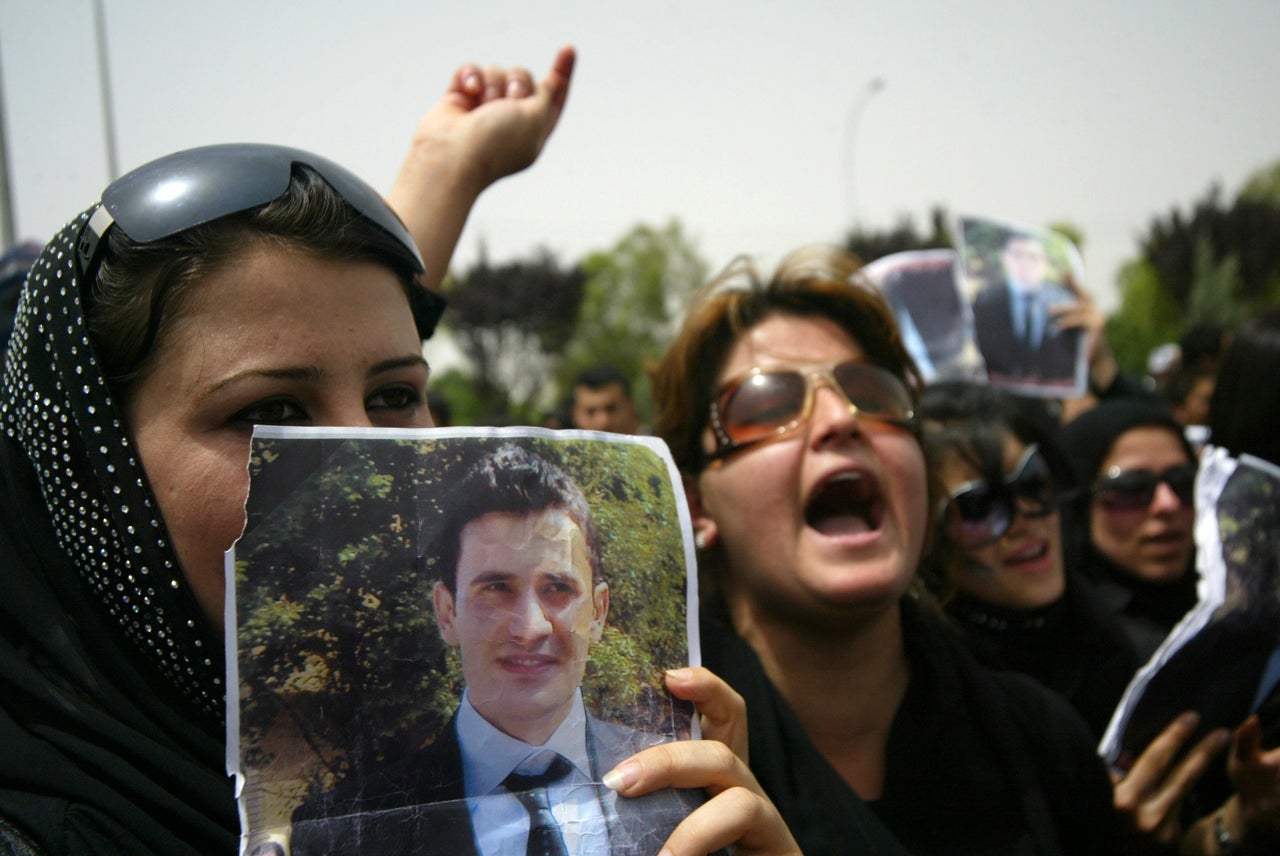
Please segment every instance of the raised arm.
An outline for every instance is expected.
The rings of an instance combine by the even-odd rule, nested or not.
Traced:
[[[566,103],[576,57],[573,47],[560,48],[546,77],[535,83],[528,69],[464,64],[454,74],[444,95],[420,120],[399,174],[386,199],[401,217],[418,243],[426,268],[423,284],[438,291],[447,272],[448,264],[472,207],[481,192],[491,184],[534,163],[555,127]]]

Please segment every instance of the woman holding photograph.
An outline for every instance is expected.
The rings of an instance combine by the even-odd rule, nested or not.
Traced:
[[[248,441],[253,424],[431,425],[423,399],[428,371],[420,350],[439,314],[418,282],[425,269],[413,237],[378,194],[348,171],[322,158],[276,146],[238,145],[191,150],[148,164],[110,185],[99,204],[75,219],[48,245],[28,280],[4,376],[4,514],[0,658],[0,841],[21,853],[125,853],[235,852],[240,829],[231,783],[224,772],[223,554],[242,529]],[[455,178],[534,124],[549,133],[569,82],[571,51],[537,90],[510,91],[512,103],[482,105],[509,118],[466,140],[462,135],[484,118],[475,67],[464,67],[420,128],[436,127],[434,139],[415,141],[397,191],[404,199],[439,194],[417,225],[423,237],[453,240],[478,189]],[[434,243],[434,282],[438,282],[453,246]],[[530,162],[493,161],[494,170],[515,171]]]
[[[789,255],[772,279],[764,282],[746,264],[736,266],[702,290],[654,376],[659,430],[684,474],[706,583],[702,629],[704,662],[747,699],[751,767],[806,852],[828,852],[833,842],[857,852],[1010,853],[1022,847],[1045,853],[1106,853],[1117,847],[1110,787],[1087,728],[1065,702],[1022,676],[989,672],[976,664],[946,627],[917,575],[926,552],[936,483],[925,462],[915,411],[919,382],[882,297],[850,283],[857,260],[835,249],[811,247]]]
[[[534,86],[526,71],[464,66],[420,125],[392,198],[406,210],[410,231],[370,186],[337,164],[300,150],[249,144],[192,149],[145,165],[106,188],[102,202],[75,218],[45,249],[28,279],[4,374],[0,614],[0,851],[25,854],[236,853],[240,827],[232,780],[226,776],[222,556],[243,528],[249,439],[254,424],[430,427],[425,392],[428,370],[421,348],[440,312],[421,285],[438,283],[471,203],[486,183],[529,165],[552,130],[567,93],[574,55],[565,48],[545,80]],[[671,782],[721,792],[672,836],[690,854],[741,838],[766,853],[786,852],[787,832],[726,746],[706,741],[656,756],[670,761],[658,772],[623,777],[631,793]],[[730,694],[700,671],[672,680],[705,708],[710,732],[742,715]],[[431,247],[425,268],[416,243]]]
[[[1026,673],[1070,700],[1099,740],[1120,698],[1141,661],[1115,618],[1100,604],[1091,586],[1064,567],[1058,509],[1059,494],[1072,482],[1072,469],[1058,448],[1054,421],[1037,401],[1005,394],[983,385],[954,381],[935,384],[924,391],[919,408],[926,452],[943,485],[945,499],[937,510],[942,532],[934,544],[933,566],[946,574],[930,582],[976,657],[989,667]]]
[[[948,494],[938,510],[942,533],[934,547],[935,567],[947,576],[932,581],[971,651],[988,667],[1025,673],[1070,701],[1100,739],[1141,660],[1117,619],[1100,602],[1092,586],[1063,564],[1058,492],[1071,481],[1070,466],[1057,447],[1055,425],[1039,402],[964,382],[944,382],[925,390],[920,407],[926,448]],[[1136,835],[1127,852],[1171,846],[1182,835],[1183,802],[1225,744],[1225,729],[1202,729],[1203,737],[1191,745],[1202,711],[1189,714],[1174,706],[1172,722],[1162,718],[1136,745],[1143,750],[1122,764],[1127,773],[1114,775],[1114,803]]]

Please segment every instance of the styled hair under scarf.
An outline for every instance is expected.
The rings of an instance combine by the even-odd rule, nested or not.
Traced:
[[[0,748],[0,817],[50,852],[235,852],[239,824],[224,753],[224,657],[221,639],[202,614],[183,577],[155,500],[88,335],[73,246],[87,211],[58,233],[35,263],[19,308],[4,374],[0,424]]]

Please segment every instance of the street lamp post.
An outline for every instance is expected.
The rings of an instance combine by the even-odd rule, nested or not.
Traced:
[[[856,186],[856,146],[857,134],[863,112],[873,96],[884,90],[887,81],[880,77],[873,77],[864,84],[855,97],[850,106],[846,121],[843,151],[846,164],[849,212],[854,230],[860,226],[860,214],[857,201]]]
[[[114,109],[107,46],[105,15],[101,0],[95,0],[93,7],[95,28],[95,43],[99,72],[100,94],[102,105],[108,177],[108,183],[119,176],[118,166],[117,145]]]

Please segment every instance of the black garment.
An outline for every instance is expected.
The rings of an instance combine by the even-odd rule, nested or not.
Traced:
[[[7,823],[48,853],[173,854],[235,851],[240,831],[231,781],[225,773],[221,642],[201,614],[179,570],[154,501],[86,335],[72,244],[83,214],[53,240],[33,267],[18,315],[5,370],[0,445],[0,831]]]
[[[1010,286],[1005,280],[985,285],[976,296],[972,307],[975,339],[990,379],[1006,382],[1028,381],[1069,385],[1074,383],[1081,360],[1082,338],[1079,329],[1061,330],[1053,320],[1046,319],[1041,341],[1037,347],[1016,335]],[[1045,283],[1037,297],[1047,314],[1047,307],[1069,299],[1069,294],[1059,286]]]
[[[947,612],[957,624],[970,651],[988,668],[1024,673],[1065,698],[1085,720],[1096,740],[1100,739],[1126,687],[1142,661],[1135,646],[1116,618],[1106,611],[1090,583],[1068,573],[1065,594],[1049,606],[1033,610],[1013,610],[991,605],[959,592],[947,603]]]
[[[1062,700],[1022,675],[992,672],[976,664],[954,636],[904,605],[904,633],[913,676],[890,733],[884,794],[872,804],[864,803],[813,746],[791,710],[768,679],[753,650],[714,616],[703,616],[703,661],[743,695],[748,707],[751,767],[806,853],[935,854],[1033,853],[1098,854],[1113,852],[1116,832],[1110,784],[1084,722]]]
[[[1142,661],[1148,660],[1174,627],[1196,603],[1198,574],[1190,565],[1180,579],[1171,583],[1148,583],[1118,569],[1089,543],[1079,544],[1080,558],[1071,565],[1080,569],[1091,584],[1102,607],[1116,618]]]
[[[349,852],[354,842],[364,842],[372,850],[397,854],[436,853],[464,856],[478,853],[463,781],[463,765],[455,715],[433,743],[423,749],[347,779],[334,788],[303,803],[293,813],[292,854],[298,856]],[[624,798],[602,785],[595,786],[610,838],[610,851],[617,856],[641,856],[657,852],[678,823],[706,800],[701,790],[666,789],[637,798]],[[662,737],[598,719],[588,714],[586,740],[593,782],[637,751],[664,742]]]

